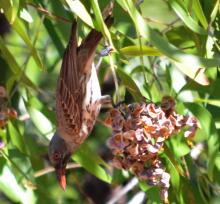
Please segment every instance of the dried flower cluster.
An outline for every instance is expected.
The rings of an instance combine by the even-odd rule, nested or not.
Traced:
[[[12,108],[8,108],[7,105],[8,100],[7,98],[7,94],[5,88],[2,86],[0,86],[0,128],[4,128],[6,125],[8,120],[12,118],[17,118],[17,112]]]
[[[108,145],[114,156],[112,162],[115,167],[121,169],[130,170],[140,179],[145,181],[150,185],[157,186],[161,186],[161,197],[166,204],[168,201],[168,192],[170,176],[164,169],[161,161],[158,157],[159,152],[161,152],[165,141],[167,139],[173,134],[178,132],[185,127],[189,127],[187,131],[184,132],[185,137],[190,139],[193,137],[198,126],[196,119],[191,116],[178,115],[175,111],[175,102],[171,97],[167,96],[162,99],[161,107],[151,103],[135,103],[127,106],[123,104],[109,111],[105,122],[112,127],[112,137],[108,140]]]

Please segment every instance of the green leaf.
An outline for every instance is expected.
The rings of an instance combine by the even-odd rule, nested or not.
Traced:
[[[152,203],[162,204],[163,203],[160,197],[160,189],[161,188],[157,187],[153,186],[155,187],[150,188],[146,191],[146,195],[148,196],[150,201],[152,201]]]
[[[176,135],[172,137],[171,137],[169,141],[172,146],[172,150],[174,153],[175,157],[179,158],[184,156],[188,154],[190,151],[190,149],[186,142],[186,138],[185,140],[184,136],[182,132],[180,133],[177,134],[179,135]]]
[[[5,43],[3,39],[2,38],[1,36],[0,39],[0,47],[1,53],[0,53],[4,58],[8,64],[12,72],[18,77],[21,75],[22,71],[18,64],[17,63],[15,59],[11,53],[5,45]]]
[[[31,95],[30,91],[29,93],[28,98],[28,106],[36,109],[43,113],[44,113],[44,114],[54,125],[56,122],[56,120],[55,111],[50,110],[50,109],[37,98]]]
[[[113,48],[114,48],[109,30],[104,22],[101,11],[100,10],[99,5],[97,0],[91,0],[92,9],[93,9],[97,25],[97,29],[103,33],[107,38],[109,42],[112,47]]]
[[[215,164],[219,172],[220,172],[220,154],[219,152],[216,158]]]
[[[194,100],[196,101],[195,102],[201,103],[205,103],[215,106],[220,107],[220,100],[206,99],[198,98]]]
[[[220,1],[218,0],[217,0],[214,7],[210,17],[211,17],[211,21],[212,23],[215,19],[219,11],[219,9]]]
[[[140,187],[142,191],[146,192],[147,191],[151,188],[153,187],[151,186],[150,186],[144,181],[139,181],[139,187]]]
[[[127,12],[128,12],[134,24],[139,35],[143,37],[147,37],[147,31],[148,33],[147,29],[148,29],[143,18],[136,8],[132,0],[117,0],[117,3]]]
[[[19,7],[19,0],[15,0],[11,1],[7,0],[1,0],[0,3],[1,7],[0,8],[3,8],[3,10],[10,24],[14,24],[13,23],[15,20],[17,16],[17,14]]]
[[[193,103],[184,103],[185,107],[188,108],[199,121],[201,125],[202,130],[206,133],[208,139],[207,144],[208,142],[208,174],[210,179],[213,180],[213,170],[215,162],[219,149],[219,143],[220,143],[218,135],[213,118],[209,111],[203,107],[197,104]]]
[[[100,157],[96,152],[91,150],[87,145],[84,144],[80,146],[80,147],[77,151],[73,156],[73,159],[77,162],[89,172],[98,178],[105,182],[110,183],[111,183],[112,179],[111,177],[101,165],[106,166],[108,165],[100,158]]]
[[[176,191],[178,191],[180,186],[180,175],[184,176],[183,171],[181,167],[178,163],[174,157],[174,156],[171,151],[170,151],[166,145],[165,144],[164,150],[165,148],[164,154],[161,155],[161,157],[165,159],[167,163],[168,173],[170,173],[171,177],[171,182]]]
[[[193,0],[193,10],[195,13],[197,17],[201,23],[205,30],[206,29],[208,28],[208,23],[205,16],[203,11],[199,0]]]
[[[20,183],[18,183],[13,173],[6,164],[3,169],[3,171],[0,175],[0,190],[9,198],[13,201],[17,203],[27,204],[36,202],[36,198],[32,190],[28,189],[25,190],[25,189],[21,187]]]
[[[26,32],[21,20],[17,18],[16,19],[12,25],[13,29],[16,31],[26,44],[29,49],[30,53],[34,59],[36,63],[39,67],[39,68],[44,69],[44,67],[40,57],[38,54],[37,50],[35,48],[32,44],[30,39]]]
[[[44,25],[47,30],[48,33],[53,42],[53,44],[56,48],[58,52],[60,57],[62,58],[64,53],[65,48],[61,40],[60,39],[59,35],[58,35],[56,30],[54,26],[49,19],[45,19],[44,21]]]
[[[137,45],[132,45],[134,46],[129,46],[121,48],[120,51],[121,53],[125,55],[136,56],[145,56],[143,55],[150,56],[161,56],[161,53],[156,49],[152,47],[144,45],[141,46],[143,47],[141,47]]]
[[[219,66],[220,62],[220,60],[219,58],[215,58],[209,59],[205,58],[190,54],[185,53],[173,45],[171,44],[163,38],[155,31],[149,27],[148,32],[149,41],[162,53],[175,61],[183,64],[186,66],[190,67],[194,67],[197,69],[202,67],[205,68],[214,67]]]
[[[146,36],[145,20],[144,19],[140,13],[137,9],[137,8],[134,3],[134,1],[130,0],[126,0],[127,4],[127,7],[130,13],[129,13],[131,17],[132,15],[134,22],[138,29],[136,30],[138,30],[140,35],[144,37],[145,36]]]
[[[25,141],[23,135],[21,135],[19,131],[10,120],[8,123],[8,133],[10,137],[12,142],[22,153],[27,154],[27,149],[25,143]]]
[[[140,101],[144,98],[143,97],[138,87],[133,80],[130,75],[126,73],[121,69],[117,68],[119,69],[116,69],[116,71],[123,83],[127,89],[133,97],[135,101]]]
[[[78,0],[73,0],[75,1],[70,0],[66,0],[66,1],[72,12],[76,14],[80,19],[92,28],[94,28],[93,22],[91,17],[89,13],[87,11],[83,4]]]
[[[130,0],[124,1],[126,0],[122,1],[118,0],[117,3],[122,6],[122,8],[126,10],[128,12],[132,19],[139,32],[142,36],[147,38],[147,40],[153,44],[153,46],[157,48],[160,52],[176,62],[184,64],[187,67],[193,67],[197,69],[200,68],[206,68],[219,66],[220,62],[220,59],[218,58],[209,59],[200,57],[195,55],[185,53],[170,43],[162,37],[155,31],[146,24],[145,23],[142,17],[133,4],[131,7],[132,3]],[[174,4],[176,5],[175,1]],[[202,30],[204,30],[203,27]]]
[[[40,132],[42,134],[48,138],[49,139],[51,139],[54,133],[54,129],[52,124],[50,120],[48,120],[48,119],[42,112],[37,109],[34,108],[30,106],[27,106],[28,111],[32,120],[34,124]]]
[[[37,90],[37,88],[35,84],[29,79],[20,67],[16,61],[12,54],[5,45],[5,43],[1,37],[0,38],[0,53],[6,61],[8,64],[11,70],[14,74],[14,79],[20,80],[29,86],[36,90]]]
[[[200,26],[199,25],[189,14],[190,13],[188,13],[178,4],[176,0],[170,0],[169,3],[170,4],[172,8],[181,19],[187,27],[196,33],[203,35],[207,35],[208,34],[206,30]]]

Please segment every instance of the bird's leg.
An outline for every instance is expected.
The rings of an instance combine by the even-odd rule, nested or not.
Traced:
[[[112,99],[110,95],[103,95],[105,96],[101,96],[100,100],[99,98],[99,103],[103,105],[104,104],[108,104],[106,105],[112,104]]]

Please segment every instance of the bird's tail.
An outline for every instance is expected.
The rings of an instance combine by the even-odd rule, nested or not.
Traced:
[[[93,29],[84,40],[81,44],[79,48],[79,50],[88,49],[89,51],[89,55],[92,55],[92,52],[93,54],[99,42],[102,38],[102,33],[94,29]],[[107,27],[110,27],[111,26],[113,22],[113,18],[110,16],[109,16],[105,19],[105,23]]]
[[[77,23],[75,19],[72,24],[71,33],[69,41],[68,46],[76,52],[77,50]]]
[[[94,29],[87,35],[87,36],[83,41],[79,47],[78,46],[77,53],[78,53],[77,56],[79,62],[80,60],[80,65],[79,70],[80,68],[81,72],[86,73],[90,70],[92,62],[93,62],[96,48],[98,44],[102,38],[103,37],[102,33]],[[113,18],[110,16],[108,16],[105,21],[106,26],[109,27],[111,26],[113,22]]]

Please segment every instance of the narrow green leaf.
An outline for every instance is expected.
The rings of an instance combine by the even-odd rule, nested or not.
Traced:
[[[110,34],[109,30],[105,24],[103,19],[102,14],[99,7],[98,0],[91,0],[92,9],[93,9],[96,21],[98,27],[98,31],[99,29],[104,35],[105,36],[106,36],[111,46],[114,48],[113,43],[111,38],[111,34]]]
[[[43,113],[44,113],[44,114],[54,125],[56,122],[56,120],[55,111],[50,110],[50,109],[37,98],[31,95],[30,91],[28,97],[28,106],[29,106],[38,110]]]
[[[13,123],[9,121],[8,124],[8,132],[12,142],[22,153],[27,154],[27,151],[25,143],[24,138],[20,133],[18,129],[15,127]]]
[[[123,52],[121,53],[125,55],[136,56],[145,56],[143,55],[150,56],[159,56],[162,54],[158,51],[160,50],[155,49],[155,48],[143,45],[142,45],[141,49],[139,45],[132,45],[134,46],[129,46],[121,48],[120,51],[121,52]]]
[[[217,15],[217,14],[219,11],[220,0],[217,0],[216,2],[213,10],[210,17],[211,17],[211,21],[212,23],[215,19]]]
[[[49,35],[53,42],[53,44],[56,48],[61,58],[63,57],[64,50],[65,48],[57,33],[56,28],[55,30],[54,26],[49,19],[45,19],[44,21],[44,25],[47,30],[47,31],[49,34]]]
[[[32,44],[30,39],[25,30],[21,20],[17,18],[16,19],[12,25],[12,26],[14,29],[16,31],[26,44],[29,49],[30,52],[36,63],[39,67],[39,68],[44,69],[44,67],[40,57],[38,54],[37,50],[35,48]]]
[[[208,99],[197,98],[196,100],[195,98],[195,102],[204,103],[205,103],[215,106],[220,107],[220,100]]]
[[[219,149],[219,143],[220,143],[214,120],[213,120],[212,116],[208,110],[197,104],[193,103],[184,103],[185,107],[188,108],[199,121],[201,125],[202,130],[205,132],[208,138],[208,174],[210,179],[213,180],[213,170],[215,162]]]
[[[87,143],[83,143],[77,151],[77,154],[80,155],[84,155],[85,152],[87,158],[92,162],[99,164],[97,165],[102,165],[106,167],[108,167],[108,164],[95,152],[91,148]]]
[[[146,191],[146,195],[150,198],[148,199],[153,203],[161,204],[163,203],[160,196],[160,188],[158,186],[154,186],[150,188]]]
[[[6,61],[8,64],[11,70],[14,74],[15,79],[20,80],[29,86],[36,90],[37,90],[37,88],[35,84],[29,79],[20,67],[16,61],[12,54],[5,45],[5,43],[1,37],[0,38],[0,53]]]
[[[139,181],[139,187],[140,187],[142,191],[146,192],[147,191],[151,188],[153,187],[151,186],[150,186],[145,182],[147,181]]]
[[[78,0],[73,0],[75,1],[70,0],[66,0],[66,1],[72,12],[76,14],[80,19],[92,28],[94,28],[93,22],[91,17],[89,13],[87,11],[83,4]]]
[[[200,57],[195,55],[185,53],[173,45],[168,42],[163,38],[155,31],[149,27],[148,28],[148,33],[149,41],[162,53],[175,61],[176,61],[190,67],[201,68],[201,67],[206,68],[219,66],[220,62],[220,59],[218,58],[209,59]]]
[[[149,42],[151,42],[153,45],[155,47],[163,54],[177,62],[184,64],[185,66],[192,67],[192,66],[196,68],[197,69],[203,67],[201,68],[206,68],[219,66],[220,62],[220,59],[218,58],[209,59],[200,57],[195,55],[185,53],[170,43],[162,37],[155,31],[146,24],[140,14],[135,7],[134,5],[131,12],[130,8],[132,4],[133,3],[129,1],[131,0],[125,0],[123,1],[117,0],[117,2],[122,8],[128,12],[132,19],[135,25],[138,26],[137,29],[142,36],[147,38]],[[139,23],[140,24],[136,25],[138,21]],[[202,30],[204,30],[203,27]]]
[[[208,34],[206,30],[200,26],[199,25],[189,14],[190,13],[186,13],[186,11],[178,4],[176,0],[170,0],[169,3],[172,8],[179,17],[184,23],[187,27],[196,33],[203,35],[207,35]]]
[[[143,97],[138,87],[130,76],[121,69],[117,68],[119,69],[116,69],[116,71],[125,86],[131,94],[133,97],[135,101],[142,101],[140,100],[144,98]]]
[[[21,187],[20,183],[18,183],[14,174],[9,168],[7,165],[5,165],[1,174],[0,175],[0,190],[9,198],[13,201],[17,203],[27,204],[34,203],[36,202],[36,198],[32,190],[28,189],[23,189],[25,188]]]
[[[84,144],[80,146],[80,147],[77,151],[73,156],[73,158],[76,162],[80,163],[82,167],[83,167],[89,172],[98,178],[104,181],[104,182],[111,183],[112,178],[111,177],[106,171],[103,167],[99,166],[102,165],[107,166],[107,165],[95,152],[90,149],[89,148],[87,145]]]
[[[19,0],[10,1],[8,0],[1,0],[0,3],[1,7],[0,8],[2,8],[10,24],[14,24],[13,23],[15,20],[17,16],[17,14],[19,7]]]
[[[190,149],[186,142],[185,137],[184,139],[183,133],[177,133],[179,134],[175,136],[170,138],[169,142],[172,144],[172,151],[173,151],[176,158],[178,158],[182,157],[186,155],[190,152]]]
[[[136,29],[139,35],[143,37],[147,37],[147,29],[148,29],[143,18],[136,8],[132,0],[117,0],[117,3],[127,12],[128,12],[133,22],[136,27]]]
[[[54,133],[54,129],[52,124],[44,114],[38,110],[30,106],[27,106],[28,111],[32,120],[34,124],[41,133],[49,139],[51,139]]]
[[[165,156],[167,163],[168,172],[171,176],[171,181],[172,185],[175,189],[178,192],[180,185],[180,176],[175,166],[175,164],[173,164],[169,157],[167,155]]]
[[[203,11],[199,0],[193,0],[193,10],[195,13],[197,17],[201,23],[205,30],[206,29],[208,28],[208,23],[205,16]]]
[[[1,37],[0,38],[0,46],[1,54],[7,62],[9,65],[11,70],[14,74],[18,76],[20,75],[22,71],[18,64],[17,63],[15,59],[11,53],[5,45],[5,43]]]

